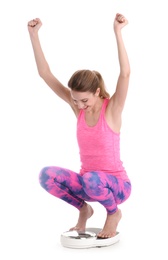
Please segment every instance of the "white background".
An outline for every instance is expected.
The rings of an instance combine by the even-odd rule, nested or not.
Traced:
[[[87,258],[95,257],[99,259],[106,257],[113,259],[148,259],[154,257],[168,260],[167,245],[167,234],[168,230],[167,217],[167,176],[168,170],[167,163],[168,131],[167,120],[167,89],[168,85],[167,74],[168,47],[167,26],[167,0],[158,1],[108,0],[36,0],[23,1],[19,0],[7,0],[0,3],[0,24],[1,28],[0,53],[0,168],[0,239],[0,258],[4,260],[13,259],[57,259],[59,255],[73,259],[74,257]],[[43,25],[39,33],[44,52],[53,73],[66,85],[73,72],[83,68],[98,70],[104,78],[108,91],[112,94],[115,88],[119,70],[116,45],[113,29],[113,20],[117,12],[123,13],[129,19],[129,24],[123,30],[123,36],[131,64],[131,75],[130,86],[123,116],[123,124],[121,132],[121,156],[133,186],[131,197],[120,207],[123,213],[123,217],[118,228],[121,234],[120,242],[108,248],[78,250],[63,248],[60,244],[60,234],[76,224],[78,213],[76,209],[50,195],[42,189],[38,182],[38,174],[41,168],[48,165],[58,165],[78,171],[80,165],[76,140],[76,119],[66,103],[58,99],[56,95],[50,90],[38,75],[27,28],[27,22],[32,19],[38,17],[42,20]],[[88,226],[97,227],[102,227],[106,216],[105,210],[98,204],[93,203],[95,214],[88,222]]]

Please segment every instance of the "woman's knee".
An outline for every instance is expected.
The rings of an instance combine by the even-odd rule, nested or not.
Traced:
[[[46,184],[48,180],[50,177],[47,172],[48,168],[49,167],[46,167],[42,168],[39,174],[39,182],[41,186],[45,189],[47,189],[47,185]]]

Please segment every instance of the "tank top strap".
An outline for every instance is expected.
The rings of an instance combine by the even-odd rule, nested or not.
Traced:
[[[100,117],[101,119],[103,117],[107,106],[109,102],[109,99],[107,98],[105,98],[102,106]]]

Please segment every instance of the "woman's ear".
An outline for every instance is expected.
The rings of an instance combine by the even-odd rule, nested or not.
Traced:
[[[100,93],[100,88],[97,88],[96,92],[95,93],[96,96],[98,97]]]

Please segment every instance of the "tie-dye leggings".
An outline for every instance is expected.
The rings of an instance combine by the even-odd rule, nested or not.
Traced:
[[[104,206],[108,214],[111,214],[115,213],[117,209],[117,205],[122,203],[130,196],[131,190],[131,183],[128,181],[124,181],[110,174],[94,171],[85,173],[83,176],[72,171],[67,169],[54,166],[46,167],[42,169],[39,176],[39,180],[42,187],[48,192],[56,197],[61,199],[75,207],[80,210],[84,203],[84,201],[93,202],[98,202]]]

